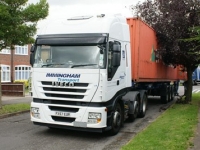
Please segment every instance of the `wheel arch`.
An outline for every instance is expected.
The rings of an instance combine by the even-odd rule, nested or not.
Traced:
[[[140,92],[138,91],[131,91],[129,92],[125,95],[122,97],[122,100],[125,102],[129,103],[129,113],[132,114],[134,113],[134,103],[138,96],[140,102],[141,97],[140,99]]]

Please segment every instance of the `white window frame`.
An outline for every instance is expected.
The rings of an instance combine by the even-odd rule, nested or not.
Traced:
[[[10,48],[5,48],[1,50],[0,53],[1,54],[11,54]]]
[[[9,65],[5,65],[1,64],[0,67],[1,65],[1,80],[2,84],[4,82],[11,82],[10,78],[11,74],[10,67]]]
[[[15,66],[15,80],[28,80],[30,76],[31,68],[31,66],[25,65],[19,65]]]
[[[21,46],[17,45],[15,47],[15,54],[18,55],[28,55],[28,45]]]

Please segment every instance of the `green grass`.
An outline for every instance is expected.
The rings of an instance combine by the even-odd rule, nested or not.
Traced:
[[[158,118],[144,130],[137,135],[126,145],[122,147],[122,150],[187,150],[189,146],[193,146],[193,144],[190,139],[194,136],[196,127],[198,122],[198,112],[200,100],[200,94],[193,94],[193,97],[192,104],[175,104],[167,110]]]
[[[1,108],[3,109],[0,109],[0,115],[5,115],[6,114],[13,113],[21,111],[30,110],[30,104],[20,103],[21,104],[16,104],[6,105]]]

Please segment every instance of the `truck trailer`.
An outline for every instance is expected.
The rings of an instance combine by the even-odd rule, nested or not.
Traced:
[[[104,14],[98,15],[76,17],[52,23],[44,29],[44,33],[38,35],[34,44],[31,49],[30,62],[32,66],[32,73],[31,77],[32,85],[32,94],[33,100],[31,103],[31,121],[36,125],[42,125],[51,128],[61,128],[94,132],[102,132],[107,131],[113,135],[117,134],[123,125],[125,120],[133,121],[138,117],[144,117],[146,113],[148,96],[160,96],[162,103],[167,103],[174,98],[174,82],[185,79],[185,74],[178,69],[164,64],[157,49],[157,43],[155,31],[139,18],[128,18],[118,15],[109,16]]]

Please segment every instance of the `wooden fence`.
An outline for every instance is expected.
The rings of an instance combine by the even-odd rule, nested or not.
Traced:
[[[25,95],[25,87],[23,83],[1,83],[2,92],[2,96],[15,96],[24,97]]]

